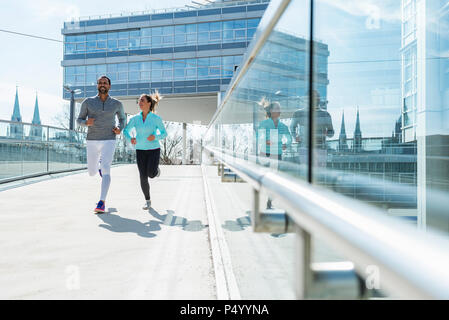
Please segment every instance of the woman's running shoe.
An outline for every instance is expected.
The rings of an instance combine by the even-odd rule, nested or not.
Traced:
[[[146,200],[146,204],[144,205],[143,210],[149,210],[151,207],[151,200]]]

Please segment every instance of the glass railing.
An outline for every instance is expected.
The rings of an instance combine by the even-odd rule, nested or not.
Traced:
[[[0,182],[48,173],[68,171],[76,170],[86,168],[86,133],[59,128],[48,126],[36,125],[0,120]],[[125,163],[134,162],[135,156],[123,139],[118,139],[113,163]]]
[[[203,140],[205,147],[242,161],[251,167],[277,173],[299,183],[308,183],[353,200],[357,200],[381,210],[382,215],[396,217],[400,224],[445,235],[449,232],[448,194],[449,190],[449,131],[447,127],[447,99],[449,91],[447,50],[449,46],[449,39],[443,30],[449,16],[446,1],[384,1],[365,7],[358,1],[297,0],[287,1],[271,1],[238,72],[234,77],[219,109],[216,113]],[[246,287],[248,279],[257,274],[267,286],[266,297],[277,297],[269,288],[285,285],[284,289],[292,293],[293,273],[286,272],[292,264],[293,235],[264,237],[267,243],[260,247],[260,257],[273,253],[271,262],[251,268],[242,270],[236,278],[247,298],[259,298],[263,294]],[[222,226],[232,225],[239,230],[250,227],[251,205],[221,211]],[[231,244],[229,249],[235,261],[247,261],[246,252],[240,249],[258,241],[259,233],[240,237],[234,232],[225,230],[225,234]],[[352,259],[328,248],[318,235],[313,235],[313,262],[342,262]],[[252,202],[251,185],[230,184],[225,192],[216,190],[216,202],[225,197],[246,198],[239,203]],[[265,193],[260,198],[261,212],[286,212],[279,201]],[[221,185],[211,173],[209,177],[211,184]],[[224,172],[224,177],[233,177],[232,172]]]

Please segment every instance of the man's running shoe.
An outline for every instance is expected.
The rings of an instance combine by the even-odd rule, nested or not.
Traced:
[[[151,207],[151,200],[146,200],[146,204],[144,205],[143,210],[149,210]]]
[[[105,205],[104,201],[100,200],[97,205],[97,206],[94,211],[97,213],[104,213],[105,211]]]

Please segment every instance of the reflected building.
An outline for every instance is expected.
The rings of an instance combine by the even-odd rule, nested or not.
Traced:
[[[256,57],[251,63],[251,73],[247,73],[234,92],[232,100],[233,112],[228,114],[222,126],[216,127],[217,137],[226,132],[216,144],[240,154],[259,154],[259,145],[256,138],[259,123],[265,120],[266,113],[260,105],[262,99],[280,104],[282,110],[280,121],[289,127],[294,119],[298,119],[298,135],[304,137],[304,130],[307,117],[306,101],[308,94],[309,65],[307,56],[310,48],[310,42],[307,37],[282,30],[274,29]],[[315,88],[320,98],[319,109],[327,114],[327,87],[329,83],[327,71],[328,65],[329,50],[327,44],[319,41],[314,41],[314,62],[315,78],[317,84]],[[284,153],[284,159],[295,158],[298,162],[298,155],[288,151]],[[238,131],[234,129],[234,124],[240,124]],[[294,149],[301,147],[295,143]],[[236,139],[236,144],[232,141]]]
[[[304,36],[280,30],[273,30],[266,43],[257,57],[253,61],[253,71],[250,76],[242,84],[238,90],[238,95],[242,101],[248,100],[258,102],[263,97],[270,101],[276,101],[280,103],[283,111],[282,118],[291,118],[294,112],[305,107],[306,104],[304,100],[308,93],[309,63],[307,57],[310,46],[310,41]],[[315,88],[320,97],[320,109],[327,110],[327,87],[329,83],[328,76],[328,64],[329,50],[327,44],[318,41],[314,41],[314,58],[315,78],[316,84]]]
[[[346,182],[351,181],[350,175],[356,178],[352,186],[346,185],[347,190],[343,194],[363,199],[362,191],[369,185],[375,185],[380,194],[370,196],[374,204],[378,203],[387,208],[401,208],[416,209],[417,161],[417,146],[416,141],[408,142],[403,142],[401,125],[402,121],[401,115],[396,122],[391,137],[383,137],[363,138],[359,110],[357,110],[356,119],[356,127],[352,138],[346,138],[344,114],[342,114],[342,121],[339,138],[327,141],[328,154],[327,167],[332,172],[339,172],[343,175]],[[405,186],[412,186],[406,189],[408,193],[406,197],[392,201],[386,201],[388,190],[385,186],[392,182]],[[335,181],[326,181],[331,184]],[[363,184],[358,183],[363,180]]]

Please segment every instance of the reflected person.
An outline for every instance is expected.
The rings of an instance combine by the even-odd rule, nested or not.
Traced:
[[[259,103],[264,109],[267,119],[260,122],[257,132],[257,140],[260,147],[260,156],[268,158],[273,158],[276,160],[282,160],[282,152],[286,150],[291,145],[292,139],[288,126],[280,121],[281,107],[278,102],[269,102],[264,98]],[[267,209],[272,209],[272,199],[268,198],[267,203]],[[275,161],[277,170],[279,163]],[[283,141],[285,138],[285,144]]]
[[[257,132],[258,132],[258,142],[260,145],[260,155],[265,157],[279,159],[277,160],[282,160],[282,152],[284,151],[291,145],[292,139],[288,126],[280,121],[281,107],[278,102],[270,102],[263,98],[259,103],[264,109],[266,113],[266,119],[260,122]],[[284,144],[284,137],[286,142]]]
[[[321,100],[318,91],[314,90],[312,92],[312,104],[314,112],[314,144],[315,166],[322,167],[326,167],[327,151],[326,138],[334,136],[334,131],[331,116],[327,111],[320,108]],[[307,164],[308,142],[307,135],[308,137],[308,123],[309,119],[308,114],[308,108],[306,107],[294,112],[290,128],[293,136],[298,146],[299,163]],[[307,98],[310,96],[307,93]]]

